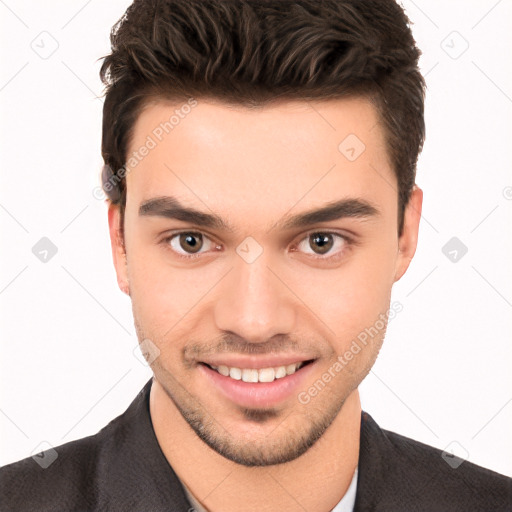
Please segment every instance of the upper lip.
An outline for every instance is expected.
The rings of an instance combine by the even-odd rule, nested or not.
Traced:
[[[206,359],[200,361],[200,362],[217,367],[223,365],[229,367],[234,367],[242,369],[259,369],[283,366],[286,366],[290,364],[304,362],[314,359],[313,357],[301,355],[286,355],[252,356],[221,355],[217,356],[212,356]]]

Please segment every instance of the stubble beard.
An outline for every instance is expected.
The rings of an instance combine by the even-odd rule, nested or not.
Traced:
[[[345,399],[331,401],[327,407],[313,407],[306,409],[306,405],[297,404],[298,410],[289,412],[275,408],[238,408],[245,421],[263,425],[273,420],[277,424],[270,433],[250,439],[242,435],[238,436],[225,428],[220,420],[214,417],[207,409],[178,382],[170,372],[158,364],[153,364],[153,370],[158,381],[183,418],[197,436],[213,450],[230,461],[249,467],[260,467],[286,463],[295,460],[311,448],[322,436],[335,419],[343,406]]]

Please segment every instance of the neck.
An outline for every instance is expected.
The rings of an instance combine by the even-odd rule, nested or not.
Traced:
[[[330,512],[342,498],[349,486],[358,463],[361,413],[359,394],[357,388],[348,396],[340,412],[321,438],[303,455],[288,463],[263,467],[248,467],[237,464],[218,454],[197,437],[159,383],[154,378],[150,395],[150,413],[156,437],[164,455],[178,477],[201,504],[210,512],[245,512],[249,502],[252,509],[264,512],[277,510],[296,511],[310,510]]]

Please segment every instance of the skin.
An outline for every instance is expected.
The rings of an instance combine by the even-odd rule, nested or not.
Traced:
[[[150,411],[155,433],[164,455],[193,495],[210,511],[239,511],[256,510],[331,510],[345,494],[358,462],[361,405],[357,388],[373,366],[384,338],[384,327],[305,405],[294,395],[271,407],[242,408],[225,397],[200,372],[199,362],[207,356],[306,354],[315,361],[300,391],[306,391],[331,368],[358,335],[389,310],[392,285],[403,276],[416,250],[423,191],[415,186],[405,212],[403,235],[397,234],[397,181],[389,162],[382,129],[374,107],[362,97],[314,102],[288,101],[254,110],[203,100],[127,174],[127,197],[123,240],[118,206],[110,204],[108,213],[113,255],[119,287],[130,296],[139,341],[149,339],[160,355],[150,364],[155,375],[150,397]],[[285,218],[349,197],[372,204],[379,213],[366,217],[348,217],[285,231],[274,226]],[[233,233],[158,216],[138,215],[141,203],[160,196],[175,196],[183,205],[218,215],[235,228]],[[142,146],[154,129],[180,106],[162,100],[149,103],[136,122],[128,154]],[[178,229],[204,234],[197,259],[187,260],[179,236],[169,239]],[[337,148],[349,134],[356,134],[366,148],[355,161],[349,161]],[[235,250],[250,235],[264,251],[249,264]],[[333,233],[331,250],[326,253],[309,238],[310,233]],[[335,235],[350,235],[352,243]]]

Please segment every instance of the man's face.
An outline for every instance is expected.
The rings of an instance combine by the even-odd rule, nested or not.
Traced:
[[[156,102],[146,107],[136,122],[128,153],[146,154],[127,175],[127,197],[124,226],[126,256],[115,234],[119,219],[118,207],[110,207],[109,216],[118,283],[131,296],[137,335],[151,355],[153,373],[177,409],[201,439],[224,457],[245,465],[266,465],[291,461],[303,453],[328,429],[346,400],[371,369],[383,341],[392,285],[404,273],[415,250],[422,190],[416,189],[406,210],[404,235],[397,237],[397,183],[388,158],[381,127],[373,106],[362,98],[322,102],[288,102],[254,111],[201,100],[192,109],[181,109],[179,104]],[[161,127],[176,111],[186,112],[166,135]],[[337,209],[324,216],[302,215],[340,202]],[[177,207],[197,210],[205,214],[193,219]],[[363,344],[357,336],[370,329],[372,334]],[[350,349],[355,353],[349,361],[342,356]],[[206,220],[216,216],[218,223]]]

